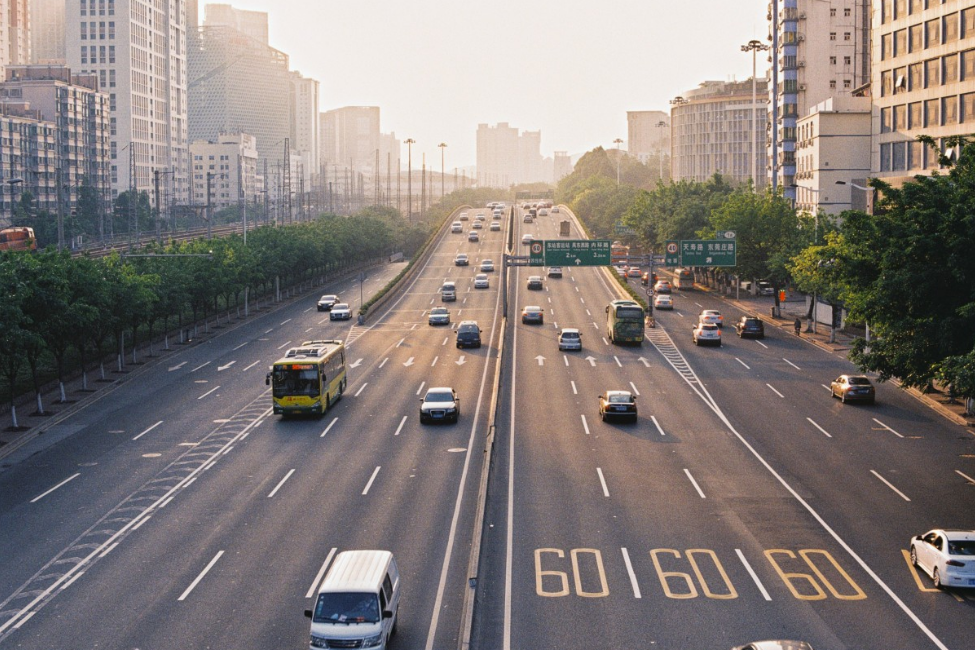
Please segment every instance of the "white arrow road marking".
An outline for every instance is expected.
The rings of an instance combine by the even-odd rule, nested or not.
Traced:
[[[402,364],[407,367],[412,366],[414,361],[414,357],[410,356],[407,361]]]
[[[642,363],[643,363],[645,367],[650,367],[650,363],[647,359],[643,357],[639,357],[638,360]]]
[[[466,358],[464,355],[460,355],[462,356],[454,363],[460,366],[464,365],[466,362]]]
[[[222,366],[218,366],[218,371],[222,371],[227,369],[228,368],[229,368],[236,363],[236,359]]]
[[[187,363],[188,362],[184,361],[175,366],[169,368],[168,370],[171,372],[179,369]]]
[[[359,358],[353,363],[349,365],[349,368],[356,368],[362,363],[363,359]]]
[[[585,359],[589,362],[592,367],[596,367],[596,361],[594,357],[590,356]]]
[[[545,357],[541,355],[538,355],[538,356],[534,358],[538,361],[538,366],[543,366],[544,364]]]

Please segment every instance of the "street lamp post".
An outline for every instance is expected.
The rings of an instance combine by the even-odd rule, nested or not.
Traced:
[[[405,141],[408,146],[408,215],[409,223],[412,224],[412,204],[411,181],[411,146],[416,140],[409,138]]]
[[[617,184],[618,188],[620,184],[620,167],[621,159],[620,146],[623,142],[623,139],[617,138],[613,141],[617,148]]]
[[[659,150],[659,173],[660,181],[663,182],[663,151],[662,146]],[[666,121],[661,120],[655,125],[659,128],[665,128],[669,126]]]
[[[757,116],[757,103],[756,66],[757,52],[770,50],[768,46],[755,39],[749,41],[746,45],[741,46],[741,51],[746,52],[751,51],[753,56],[752,95],[752,124],[753,146],[753,191],[757,191],[758,157]]]
[[[441,160],[442,164],[441,175],[441,184],[442,188],[441,197],[441,201],[443,202],[445,191],[444,153],[448,144],[441,142],[438,146],[441,150]]]

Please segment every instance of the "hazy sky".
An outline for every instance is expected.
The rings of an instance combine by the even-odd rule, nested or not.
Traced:
[[[767,34],[767,0],[365,0],[233,0],[233,7],[269,13],[270,45],[289,54],[292,69],[319,80],[321,111],[349,105],[375,105],[381,107],[381,130],[415,140],[412,157],[416,168],[425,152],[428,165],[440,166],[439,142],[446,142],[446,168],[472,166],[476,161],[476,125],[506,122],[520,130],[541,130],[541,154],[550,157],[555,149],[577,155],[598,146],[612,147],[614,138],[627,139],[627,110],[669,110],[668,101],[708,80],[748,79],[751,75],[752,57],[739,49],[753,37],[765,41]],[[767,64],[759,57],[759,77]]]

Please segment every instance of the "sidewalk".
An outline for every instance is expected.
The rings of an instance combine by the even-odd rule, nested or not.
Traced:
[[[807,309],[804,296],[796,293],[794,299],[781,303],[781,316],[772,317],[770,308],[775,304],[771,298],[741,294],[739,299],[721,294],[715,289],[696,283],[694,289],[709,293],[749,314],[753,314],[763,320],[766,325],[777,327],[790,336],[794,336],[794,322],[797,317],[802,321],[801,339],[826,351],[847,357],[855,336],[843,330],[836,330],[834,342],[830,342],[830,327],[821,323],[817,324],[817,332],[808,331]],[[940,391],[925,393],[911,387],[906,392],[943,417],[959,425],[973,427],[970,432],[975,436],[975,417],[965,415],[965,405],[963,400],[957,400],[955,404],[949,403],[949,398]],[[899,380],[891,379],[892,384],[901,387]]]

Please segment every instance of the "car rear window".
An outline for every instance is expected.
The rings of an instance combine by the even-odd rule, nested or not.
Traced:
[[[870,383],[868,379],[863,377],[853,377],[849,378],[849,385],[869,385]]]
[[[630,397],[625,395],[610,395],[608,401],[612,403],[627,403],[630,401]]]

